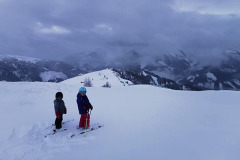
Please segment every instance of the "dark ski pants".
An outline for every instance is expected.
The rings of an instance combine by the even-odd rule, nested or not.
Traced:
[[[85,128],[87,124],[87,128],[88,128],[90,123],[90,114],[88,113],[84,114],[81,114],[79,125],[79,128]]]
[[[59,118],[56,117],[55,122],[56,129],[58,129],[62,128],[62,120],[63,120],[62,116]]]

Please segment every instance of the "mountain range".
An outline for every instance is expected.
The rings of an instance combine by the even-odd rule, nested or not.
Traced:
[[[118,73],[121,78],[131,81],[134,84],[147,84],[165,87],[168,88],[180,90],[240,90],[240,52],[229,50],[220,55],[224,58],[219,63],[202,65],[183,51],[181,51],[177,54],[163,54],[153,57],[147,61],[143,61],[144,57],[136,51],[130,51],[124,56],[109,60],[105,57],[101,56],[101,54],[96,52],[88,53],[74,57],[75,63],[70,64],[69,61],[64,62],[16,56],[0,56],[0,80],[9,81],[45,81],[58,82],[83,74],[108,68],[112,68],[114,72]]]
[[[63,62],[33,58],[28,57],[16,56],[0,56],[0,81],[9,81],[13,82],[20,81],[40,81],[59,82],[85,72],[82,71],[77,67],[67,64]]]

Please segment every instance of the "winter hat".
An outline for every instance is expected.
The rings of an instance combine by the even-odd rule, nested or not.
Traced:
[[[55,96],[56,100],[57,98],[61,98],[62,100],[63,96],[62,92],[57,92]]]
[[[86,94],[86,90],[87,91],[85,87],[81,87],[79,90],[80,93],[82,93]]]

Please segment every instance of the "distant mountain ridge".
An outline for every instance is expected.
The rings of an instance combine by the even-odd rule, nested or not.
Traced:
[[[139,69],[113,69],[113,71],[117,72],[121,78],[128,80],[129,80],[135,84],[148,84],[156,86],[159,86],[172,89],[178,90],[182,90],[187,87],[182,86],[184,85],[179,84],[174,81],[169,79],[163,78],[153,73]]]
[[[144,58],[143,55],[134,50],[128,52],[125,56],[119,57],[114,59],[110,62],[105,59],[107,58],[101,58],[101,53],[94,52],[89,54],[85,54],[87,61],[79,61],[78,65],[82,68],[86,68],[92,70],[99,70],[107,68],[113,68],[122,70],[121,72],[125,71],[126,72],[120,76],[129,77],[129,80],[133,80],[130,77],[135,76],[143,71],[147,71],[160,77],[161,78],[165,78],[173,81],[178,84],[180,88],[187,88],[191,90],[240,90],[240,52],[231,50],[227,50],[219,55],[223,58],[218,63],[214,64],[203,64],[190,56],[183,51],[180,50],[178,54],[171,54],[167,53],[156,56],[151,57],[149,61],[143,61]],[[150,80],[146,83],[152,84],[152,80]],[[94,62],[94,66],[91,67],[92,63],[90,62]],[[135,83],[140,83],[137,79]],[[130,76],[126,76],[127,73]],[[94,61],[90,61],[93,59]]]
[[[21,81],[44,81],[55,82],[59,82],[72,77],[76,76],[81,73],[85,73],[76,67],[62,62],[49,60],[45,60],[34,58],[18,56],[0,56],[0,80],[3,81],[8,81],[12,82]]]
[[[134,51],[129,52],[127,56],[118,58],[113,61],[109,61],[96,52],[89,54],[85,54],[80,57],[75,57],[76,64],[72,65],[62,62],[17,56],[0,56],[0,80],[11,81],[45,81],[58,82],[86,73],[102,70],[108,68],[113,68],[114,72],[118,73],[121,78],[128,80],[136,84],[147,84],[180,90],[240,90],[240,52],[228,50],[222,54],[223,59],[218,65],[200,65],[183,51],[181,51],[177,54],[164,54],[153,57],[151,61],[149,61],[143,65],[141,62],[141,56],[138,52]]]
[[[200,90],[240,90],[240,53],[236,51],[232,51],[228,50],[221,55],[223,58],[219,64],[215,65],[210,64],[202,66],[200,65],[190,57],[182,51],[178,55],[164,54],[162,58],[158,58],[154,63],[147,65],[144,69],[154,73],[160,76],[164,76],[176,81],[177,83],[182,85],[191,86],[191,88],[197,88]]]
[[[199,68],[192,69],[189,73],[185,75],[185,77],[178,81],[181,83],[187,83],[192,86],[197,86],[201,87],[205,89],[224,90],[239,90],[240,88],[240,56],[239,52],[231,51],[227,51],[223,53],[224,59],[218,65],[214,65],[214,66],[210,65]]]

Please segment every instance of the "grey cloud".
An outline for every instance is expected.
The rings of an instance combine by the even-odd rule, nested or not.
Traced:
[[[236,14],[240,15],[239,9],[240,1],[236,0],[224,1],[226,0],[175,0],[174,8],[181,10],[189,11],[193,11],[206,14],[210,13],[215,14]]]
[[[240,50],[239,41],[240,31],[238,30],[240,23],[240,18],[236,15],[213,15],[209,14],[205,15],[194,12],[184,12],[175,10],[173,6],[180,1],[168,0],[161,1],[153,0],[96,0],[92,1],[86,0],[55,0],[49,1],[45,0],[39,1],[25,0],[21,1],[13,0],[7,1],[0,1],[0,54],[13,54],[54,59],[61,59],[69,55],[86,52],[99,51],[103,54],[107,52],[107,55],[118,56],[122,53],[127,53],[128,50],[134,49],[146,55],[160,54],[166,52],[173,52],[180,49],[198,57],[215,56],[219,53],[225,50],[230,49]],[[191,1],[197,5],[210,6],[217,5],[216,0],[200,1]],[[238,2],[233,0],[228,2],[228,8],[233,7]],[[181,4],[188,4],[188,0],[182,0]],[[225,7],[220,4],[222,10]]]

